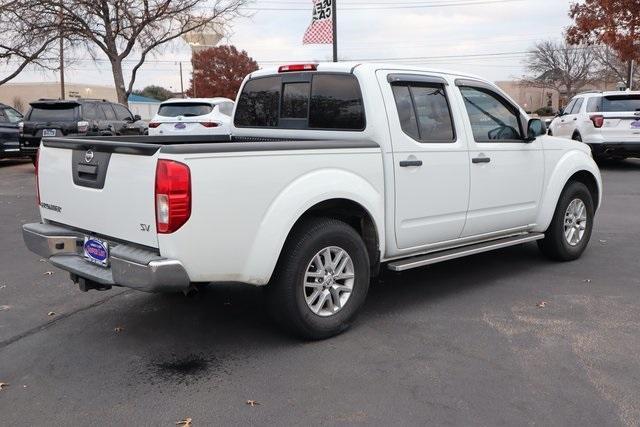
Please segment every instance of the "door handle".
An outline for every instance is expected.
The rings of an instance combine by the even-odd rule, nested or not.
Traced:
[[[422,166],[423,162],[420,160],[404,160],[399,162],[400,167],[417,167]]]
[[[476,164],[481,163],[488,163],[491,161],[490,157],[475,157],[477,158],[472,158],[472,163]]]
[[[574,118],[573,121],[577,121],[577,118]]]

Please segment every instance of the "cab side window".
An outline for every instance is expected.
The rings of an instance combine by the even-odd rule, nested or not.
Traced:
[[[392,88],[401,125],[404,132],[415,140],[426,143],[450,143],[455,141],[455,133],[449,105],[444,86],[440,84],[403,82],[393,84]]]
[[[519,113],[516,108],[509,104],[504,98],[488,89],[468,86],[460,86],[460,91],[463,97],[473,133],[476,142],[522,142],[522,136],[520,128]]]
[[[86,103],[82,105],[82,114],[84,119],[89,120],[104,120],[105,118],[103,113],[101,109],[99,109],[97,104],[93,103]]]

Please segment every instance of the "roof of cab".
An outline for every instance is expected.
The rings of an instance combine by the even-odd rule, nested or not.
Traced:
[[[215,97],[211,98],[173,98],[163,101],[162,104],[179,103],[207,103],[216,104],[224,102],[234,102],[233,100],[228,98],[222,97]]]
[[[351,73],[357,68],[368,69],[374,71],[379,69],[408,71],[429,72],[476,79],[487,81],[484,78],[471,74],[448,70],[422,66],[416,65],[404,65],[393,63],[361,62],[356,61],[334,62],[292,62],[281,65],[302,64],[317,64],[317,71],[324,72],[338,72]],[[254,72],[250,74],[250,78],[254,78],[271,75],[278,74],[279,65],[275,67],[268,67]]]

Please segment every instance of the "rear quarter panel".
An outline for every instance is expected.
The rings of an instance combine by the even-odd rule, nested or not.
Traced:
[[[185,163],[191,169],[192,187],[192,214],[190,220],[176,233],[158,236],[161,255],[182,261],[192,281],[203,282],[241,282],[264,286],[269,281],[284,243],[293,225],[306,210],[322,201],[337,198],[349,199],[360,204],[370,213],[376,224],[380,242],[384,242],[384,186],[381,151],[376,148],[227,153],[160,156]]]

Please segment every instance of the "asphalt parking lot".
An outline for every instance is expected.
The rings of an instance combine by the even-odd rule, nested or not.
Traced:
[[[437,265],[399,275],[386,273],[373,286],[363,312],[351,331],[328,341],[303,343],[282,335],[270,322],[262,304],[262,290],[243,286],[211,286],[194,296],[146,294],[128,290],[81,293],[66,276],[23,248],[20,224],[37,220],[33,168],[30,163],[0,161],[0,383],[7,383],[0,392],[0,425],[170,425],[189,417],[195,425],[272,424],[276,425],[343,424],[397,425],[639,425],[640,414],[640,160],[603,165],[604,205],[598,215],[590,247],[581,260],[564,264],[548,261],[530,244]]]

